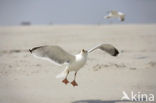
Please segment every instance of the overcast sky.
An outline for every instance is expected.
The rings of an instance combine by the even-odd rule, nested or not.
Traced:
[[[47,24],[51,23],[56,24],[95,24],[102,23],[102,24],[111,22],[111,20],[106,20],[105,21],[103,17],[107,14],[107,11],[112,10],[118,10],[124,12],[126,15],[126,19],[125,23],[156,23],[156,0],[0,0],[0,25],[18,25],[23,21],[29,21],[33,24],[37,25],[38,24]],[[117,20],[113,19],[112,21],[115,23],[119,23],[119,20]]]

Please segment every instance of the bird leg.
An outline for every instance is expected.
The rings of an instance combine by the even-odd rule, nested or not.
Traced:
[[[68,70],[66,76],[64,80],[62,80],[63,83],[68,84],[69,82],[67,79],[67,77],[69,73],[69,72]]]
[[[78,86],[78,85],[75,80],[76,78],[77,71],[76,73],[75,71],[74,79],[71,83],[74,87],[77,86]]]

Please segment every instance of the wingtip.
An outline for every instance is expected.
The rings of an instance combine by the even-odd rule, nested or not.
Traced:
[[[118,56],[119,52],[116,48],[115,51],[113,55],[114,56]]]
[[[29,48],[29,52],[32,53],[32,50],[30,49]]]

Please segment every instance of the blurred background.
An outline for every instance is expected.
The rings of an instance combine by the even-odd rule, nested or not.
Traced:
[[[126,18],[124,23],[156,23],[156,0],[0,0],[0,26],[17,25],[32,25],[42,25],[63,24],[101,24],[116,23],[120,23],[120,21],[116,19],[114,19],[104,20],[104,16],[108,14],[108,11],[113,10],[117,10],[122,12],[126,14]]]

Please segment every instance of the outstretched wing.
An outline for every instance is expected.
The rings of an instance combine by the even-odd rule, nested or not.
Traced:
[[[117,56],[119,53],[119,52],[115,47],[110,44],[102,44],[95,46],[95,47],[88,50],[88,54],[89,53],[97,49],[100,49],[108,53],[113,56]]]
[[[118,11],[114,10],[111,10],[110,14],[111,13],[113,15],[118,15]]]
[[[35,55],[33,56],[41,57],[43,59],[47,59],[53,61],[58,64],[63,64],[72,62],[75,58],[75,57],[67,52],[60,47],[58,46],[53,45],[55,46],[44,46],[36,47],[28,50],[32,53],[31,54]]]

